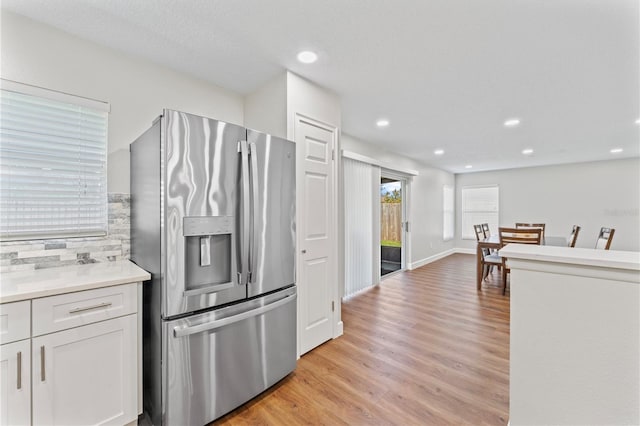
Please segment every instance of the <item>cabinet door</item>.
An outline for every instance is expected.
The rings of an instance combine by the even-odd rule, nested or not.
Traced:
[[[31,425],[31,365],[30,358],[31,354],[30,339],[2,345],[0,347],[0,425]]]
[[[137,354],[136,333],[137,329],[136,314],[122,317],[42,336],[32,339],[33,381],[33,424],[62,425],[122,425],[137,419]]]

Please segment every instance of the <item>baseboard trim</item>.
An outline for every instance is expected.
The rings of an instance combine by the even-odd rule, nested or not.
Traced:
[[[334,337],[334,339],[341,336],[344,332],[344,328],[343,321],[339,321],[335,326],[334,333],[333,339]]]
[[[413,262],[408,265],[408,270],[412,270],[433,262],[448,256],[455,253],[455,249],[450,249],[445,251],[429,257],[424,259],[419,260],[415,262]]]
[[[429,257],[424,259],[419,260],[408,265],[408,269],[412,270],[433,262],[448,256],[452,254],[458,253],[465,254],[469,254],[476,255],[476,249],[470,248],[453,248]]]
[[[455,253],[468,254],[476,255],[476,249],[474,248],[455,248]]]

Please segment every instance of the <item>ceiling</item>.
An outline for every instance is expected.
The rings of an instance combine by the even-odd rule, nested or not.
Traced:
[[[436,167],[457,173],[640,156],[640,47],[640,0],[337,0],[154,0],[2,0],[2,7],[89,40],[162,64],[246,95],[288,69],[339,94],[342,105],[343,133]],[[319,53],[318,62],[308,65],[295,61],[296,54],[305,48]],[[520,118],[520,125],[509,128],[502,125],[508,118]],[[389,119],[391,125],[380,130],[374,123],[381,118]],[[535,150],[531,155],[521,154],[526,147]],[[611,148],[623,148],[621,153],[611,154]],[[434,155],[435,149],[444,149],[444,155]]]

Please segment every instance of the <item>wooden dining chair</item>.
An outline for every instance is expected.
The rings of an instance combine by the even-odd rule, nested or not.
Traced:
[[[483,270],[482,278],[486,279],[493,266],[498,266],[499,268],[502,264],[502,261],[500,257],[497,253],[493,253],[488,249],[482,249],[482,258],[480,259],[482,266],[482,272]],[[478,242],[489,236],[484,234],[483,225],[474,225],[474,231]]]
[[[481,241],[482,240],[486,237],[483,230],[482,225],[478,224],[479,225],[473,225],[474,229],[474,231],[477,241]]]
[[[615,232],[615,228],[610,228],[602,227],[599,233],[595,248],[598,249],[609,250]]]
[[[513,243],[520,244],[530,244],[541,245],[542,237],[543,230],[538,227],[514,228],[500,227],[499,232],[500,246],[503,247],[507,244]],[[506,266],[506,259],[501,256],[502,267],[503,294],[506,294],[507,279],[507,275],[510,271]]]
[[[490,229],[488,223],[484,223],[480,225],[482,225],[482,230],[483,228],[485,238],[490,237],[491,235]],[[494,249],[489,249],[490,254],[491,253],[494,253],[498,250]],[[498,265],[498,269],[500,270],[501,269],[501,265]]]
[[[580,231],[581,227],[577,225],[574,225],[572,229],[571,233],[568,239],[568,247],[575,247],[579,231]]]
[[[542,230],[541,237],[542,238],[544,239],[545,228],[546,224],[542,223],[517,223],[516,222],[515,227],[519,229],[520,228],[533,229],[537,228]]]

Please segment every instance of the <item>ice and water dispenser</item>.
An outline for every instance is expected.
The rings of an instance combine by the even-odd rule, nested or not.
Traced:
[[[192,294],[209,291],[214,287],[224,288],[233,286],[233,278],[232,264],[234,245],[233,231],[234,227],[234,216],[211,216],[207,217],[184,217],[183,234],[185,238],[185,293]]]

